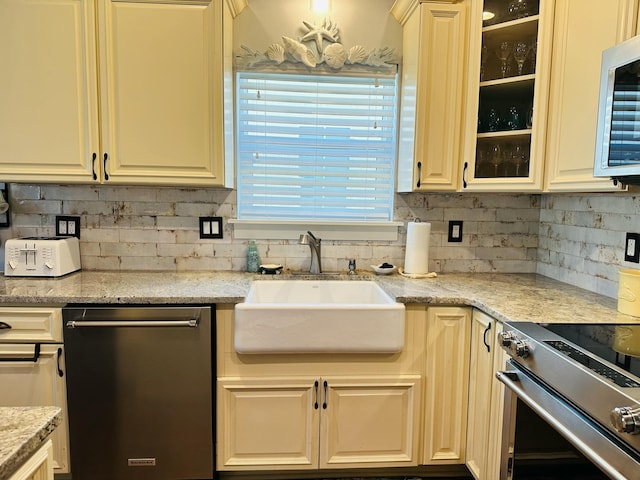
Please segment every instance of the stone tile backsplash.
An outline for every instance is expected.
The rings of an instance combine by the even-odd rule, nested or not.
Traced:
[[[429,254],[430,269],[437,272],[535,272],[612,297],[617,295],[618,269],[623,268],[639,268],[638,264],[624,262],[625,232],[640,232],[640,197],[636,194],[481,194],[461,193],[433,194],[412,193],[395,195],[394,220],[406,223],[417,218],[433,224]],[[12,228],[0,231],[0,239],[22,236],[55,234],[54,217],[61,214],[81,216],[81,252],[83,268],[89,270],[235,270],[244,271],[248,241],[233,239],[233,226],[226,221],[236,214],[236,194],[234,190],[198,188],[84,186],[10,184]],[[327,271],[346,271],[349,257],[358,259],[358,269],[368,269],[370,264],[385,262],[403,265],[406,225],[395,242],[369,241],[323,241],[323,268]],[[309,261],[308,247],[297,244],[297,240],[263,240],[256,241],[263,263],[279,263],[292,270],[307,270]],[[199,240],[198,221],[199,216],[221,216],[224,221],[224,239]],[[463,242],[447,243],[448,220],[463,220]]]
[[[621,268],[640,268],[638,264],[624,261],[624,253],[626,232],[640,232],[640,196],[632,193],[623,193],[584,195],[543,195],[541,199],[539,239],[537,262],[537,272],[565,282],[612,297],[617,297],[618,273]]]
[[[248,241],[233,239],[233,226],[226,221],[236,215],[236,194],[234,190],[195,188],[86,186],[82,185],[39,185],[11,184],[12,229],[1,233],[2,238],[55,234],[55,215],[81,215],[81,251],[83,270],[244,270]],[[536,268],[540,197],[536,195],[481,194],[413,194],[396,194],[394,220],[405,222],[418,218],[432,224],[430,251],[430,269],[439,272],[534,272]],[[356,241],[323,241],[323,268],[327,271],[346,271],[349,258],[357,258],[359,269],[368,269],[370,264],[386,262],[403,265],[406,227],[401,227],[398,241],[392,242]],[[292,270],[308,270],[309,254],[308,247],[297,244],[297,240],[264,240],[256,241],[263,263],[279,263]],[[224,222],[224,238],[216,240],[199,240],[198,221],[199,216],[221,216]],[[447,243],[448,220],[463,220],[463,243]]]

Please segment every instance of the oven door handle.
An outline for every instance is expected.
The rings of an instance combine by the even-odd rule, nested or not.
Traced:
[[[618,480],[628,480],[629,476],[637,474],[637,464],[635,460],[628,462],[619,459],[629,455],[596,431],[595,427],[591,426],[576,412],[553,394],[538,384],[527,373],[517,370],[496,372],[496,378],[501,382],[538,415],[563,436],[597,466],[613,479]],[[633,465],[632,470],[627,472],[630,463]]]

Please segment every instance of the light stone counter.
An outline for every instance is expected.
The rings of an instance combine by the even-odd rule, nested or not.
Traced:
[[[21,466],[26,460],[32,456],[61,421],[60,409],[56,407],[0,407],[0,480],[5,480]]]
[[[618,314],[616,299],[596,294],[537,274],[444,274],[428,279],[408,279],[397,274],[386,276],[363,274],[354,276],[342,275],[323,275],[319,278],[353,280],[371,279],[378,282],[388,294],[403,303],[422,303],[434,305],[464,305],[476,307],[502,321],[531,321],[539,323],[640,323],[640,318]],[[243,301],[253,280],[260,279],[272,280],[298,278],[304,279],[317,278],[309,275],[260,275],[237,272],[113,272],[82,271],[58,279],[1,277],[0,282],[0,303],[9,304],[37,303],[50,304],[84,303],[89,304],[188,304],[237,303]]]

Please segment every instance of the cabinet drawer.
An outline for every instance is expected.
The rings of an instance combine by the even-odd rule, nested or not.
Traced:
[[[60,308],[42,307],[0,307],[0,343],[11,342],[62,342],[63,335],[62,330],[62,313]]]

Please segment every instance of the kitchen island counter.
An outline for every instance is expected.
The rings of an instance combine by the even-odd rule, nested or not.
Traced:
[[[502,321],[530,321],[538,323],[639,323],[639,318],[618,313],[616,299],[601,295],[536,274],[441,274],[434,278],[412,279],[398,275],[378,276],[372,274],[320,276],[325,279],[370,280],[377,281],[385,291],[399,302],[435,305],[454,305],[473,306]],[[42,304],[53,305],[78,304],[231,304],[243,301],[253,280],[271,279],[316,278],[309,275],[262,275],[239,272],[128,272],[81,271],[60,278],[33,278],[1,277],[0,282],[0,304]]]
[[[61,421],[61,409],[56,407],[0,407],[0,479],[3,480],[8,478],[28,459],[33,455]]]

